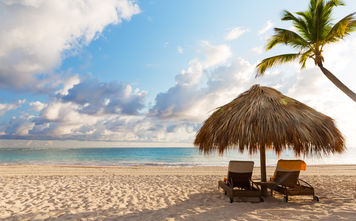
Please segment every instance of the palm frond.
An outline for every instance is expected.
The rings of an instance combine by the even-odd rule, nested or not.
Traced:
[[[316,3],[316,7],[314,12],[313,10],[313,17],[314,27],[316,31],[315,33],[316,35],[316,39],[315,37],[316,42],[323,41],[326,39],[329,33],[332,28],[332,19],[331,17],[332,11],[334,7],[344,5],[344,2],[341,0],[332,0],[325,2],[324,0],[320,0]]]
[[[354,31],[356,31],[356,20],[352,21],[354,22],[351,22],[348,28],[348,33],[350,33]]]
[[[328,16],[327,16],[329,13],[325,11],[324,2],[323,0],[319,1],[316,2],[315,8],[312,14],[313,16],[313,24],[314,34],[313,38],[316,43],[318,43],[321,39],[322,41],[322,31],[327,23],[328,21]]]
[[[315,30],[313,28],[313,16],[311,12],[310,11],[307,11],[303,12],[296,12],[297,15],[301,16],[300,20],[302,20],[305,25],[305,31],[303,32],[307,33],[307,36],[304,36],[310,41],[314,41],[313,35],[314,37],[315,35]]]
[[[282,16],[281,20],[284,21],[292,21],[294,26],[298,31],[301,36],[302,34],[302,37],[308,40],[310,39],[310,34],[308,30],[308,27],[305,21],[301,18],[299,18],[293,15],[293,14],[286,10],[284,10]]]
[[[311,0],[310,3],[309,7],[311,11],[315,9],[317,4],[320,0]]]
[[[339,6],[343,6],[345,5],[343,0],[332,0],[328,1],[325,5],[327,7],[334,8],[332,7]]]
[[[356,25],[356,20],[354,16],[356,13],[352,13],[346,16],[334,25],[329,32],[324,41],[325,41],[324,44],[337,41],[341,39],[346,35],[350,34],[351,32],[355,31]]]
[[[296,33],[292,31],[284,29],[276,28],[275,29],[275,33],[272,37],[267,44],[266,49],[268,50],[272,49],[275,45],[285,43],[283,44],[289,45],[295,48],[299,48],[301,49],[307,47],[308,47],[309,43],[299,35]]]
[[[313,50],[310,49],[305,52],[301,53],[300,60],[299,58],[299,62],[302,66],[301,67],[301,69],[304,69],[306,65],[306,61],[310,58],[311,58],[313,54]]]
[[[261,75],[263,75],[265,71],[269,68],[278,64],[280,64],[290,62],[296,60],[300,55],[299,53],[295,53],[293,54],[284,54],[271,57],[265,59],[261,61],[262,62],[257,65],[257,72],[256,76]]]

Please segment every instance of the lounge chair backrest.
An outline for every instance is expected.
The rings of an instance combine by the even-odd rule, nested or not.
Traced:
[[[253,161],[231,161],[229,162],[228,171],[228,181],[232,186],[233,187],[237,187],[246,189],[250,189],[251,186],[250,181],[252,174],[254,163]]]
[[[304,170],[306,169],[306,165],[304,161],[300,160],[279,160],[273,177],[272,180],[277,183],[280,184],[287,186],[294,186],[297,184],[300,172],[300,170]]]

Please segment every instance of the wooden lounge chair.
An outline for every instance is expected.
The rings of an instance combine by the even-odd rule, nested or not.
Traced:
[[[218,187],[220,187],[224,190],[225,194],[229,196],[230,202],[231,203],[234,201],[234,197],[258,197],[262,203],[263,201],[260,189],[251,179],[254,163],[253,161],[230,161],[228,168],[228,173],[226,182],[220,181],[218,183]]]
[[[271,190],[271,194],[273,197],[273,190],[284,195],[284,201],[288,203],[288,196],[305,195],[309,195],[313,196],[313,200],[319,201],[319,198],[315,194],[314,188],[309,184],[303,180],[299,179],[300,170],[306,170],[306,163],[301,160],[279,160],[275,171],[274,175],[269,182],[260,182],[256,184],[265,186]]]

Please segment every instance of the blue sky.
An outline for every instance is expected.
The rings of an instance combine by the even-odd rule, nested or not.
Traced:
[[[218,106],[228,102],[256,83],[273,87],[333,117],[347,139],[347,146],[356,146],[356,139],[352,137],[356,132],[356,120],[352,118],[356,110],[356,105],[336,88],[311,64],[301,72],[297,64],[284,65],[270,70],[264,77],[255,79],[255,66],[262,58],[291,50],[280,46],[266,53],[263,48],[267,40],[273,33],[273,27],[292,28],[290,23],[280,21],[281,11],[286,9],[292,12],[306,10],[308,0],[279,0],[246,2],[236,1],[204,1],[200,0],[160,1],[140,1],[118,0],[98,1],[88,0],[84,1],[68,0],[58,1],[30,0],[16,1],[0,0],[0,137],[0,146],[175,146],[191,146],[195,135],[204,119]],[[356,91],[355,63],[356,33],[325,51],[326,55],[325,65],[352,89]],[[356,2],[348,0],[346,6],[336,8],[334,16],[336,20],[356,10]]]

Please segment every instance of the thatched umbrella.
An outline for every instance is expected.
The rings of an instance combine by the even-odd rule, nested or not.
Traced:
[[[241,153],[246,150],[251,154],[260,151],[261,175],[261,181],[266,181],[266,172],[265,149],[271,149],[279,155],[283,149],[292,149],[296,156],[305,155],[337,153],[342,153],[345,149],[343,136],[335,125],[333,119],[292,98],[286,96],[272,88],[258,85],[254,85],[247,91],[241,94],[231,102],[218,108],[205,122],[197,134],[193,145],[199,146],[199,150],[208,153],[214,150],[218,150],[221,155],[227,149],[238,149]]]

